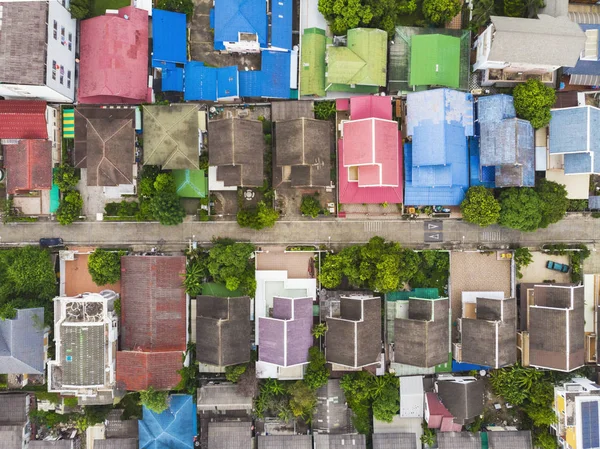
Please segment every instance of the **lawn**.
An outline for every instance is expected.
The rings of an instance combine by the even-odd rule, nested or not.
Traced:
[[[90,17],[94,17],[104,15],[107,9],[118,9],[126,6],[130,6],[131,2],[128,0],[91,0],[91,6],[90,10],[91,12]]]

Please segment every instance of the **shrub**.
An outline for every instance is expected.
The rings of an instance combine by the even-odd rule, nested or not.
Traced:
[[[168,409],[168,391],[160,391],[154,390],[154,388],[150,386],[147,390],[140,391],[140,400],[141,404],[150,410],[158,414],[159,414]]]
[[[321,120],[329,120],[335,117],[336,111],[336,106],[334,101],[318,101],[314,103],[314,110],[315,118]]]
[[[517,248],[514,252],[514,258],[517,272],[517,276],[519,279],[523,277],[521,270],[521,268],[529,265],[533,260],[531,253],[528,248],[523,247],[521,248]]]
[[[71,190],[64,196],[59,205],[56,215],[57,219],[61,225],[67,225],[78,219],[81,214],[83,204],[83,200],[79,192],[75,190]]]
[[[321,210],[321,204],[316,195],[304,195],[302,199],[301,206],[300,208],[302,215],[309,216],[312,218],[316,218]]]
[[[64,191],[72,190],[77,185],[79,181],[79,177],[75,174],[75,168],[67,164],[62,164],[54,170],[53,179],[54,183],[58,186],[59,190]]]
[[[247,364],[228,366],[225,369],[225,375],[226,379],[230,382],[237,383],[240,377],[245,373],[247,368]]]
[[[554,89],[544,85],[541,81],[534,79],[530,79],[525,83],[521,83],[516,86],[513,91],[514,105],[517,116],[523,119],[530,121],[532,126],[536,129],[545,127],[549,124],[551,117],[550,108],[554,105],[556,98]]]
[[[170,11],[182,13],[186,14],[188,21],[193,14],[194,10],[194,5],[193,0],[157,0],[157,8]]]
[[[88,257],[88,269],[93,281],[96,285],[101,286],[108,284],[114,284],[120,280],[121,270],[121,256],[126,255],[125,251],[110,251],[98,248]]]
[[[237,214],[237,221],[240,226],[258,230],[268,227],[272,227],[279,217],[279,213],[272,208],[267,206],[263,201],[260,201],[255,209],[240,209]]]

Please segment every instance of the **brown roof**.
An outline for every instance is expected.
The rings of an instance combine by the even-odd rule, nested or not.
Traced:
[[[301,117],[314,118],[314,102],[310,100],[297,100],[293,101],[279,101],[271,103],[271,118],[273,122],[296,119]]]
[[[472,382],[456,382],[451,380],[437,381],[438,395],[441,401],[454,417],[454,422],[463,425],[470,423],[478,416],[483,413],[484,397],[484,381],[480,379]]]
[[[116,359],[116,378],[119,388],[131,391],[147,390],[150,386],[158,390],[171,390],[178,384],[181,379],[178,370],[183,369],[183,353],[179,351],[153,352],[123,351],[118,351]]]
[[[52,186],[52,150],[50,141],[46,140],[19,140],[15,145],[3,145],[4,149],[5,166],[7,171],[7,190],[9,194],[13,194],[17,191],[40,190],[49,190]]]
[[[75,139],[74,162],[77,168],[87,168],[87,185],[92,186],[113,186],[133,183],[133,167],[135,160],[135,109],[131,108],[121,109],[111,109],[96,107],[76,107],[75,112]]]

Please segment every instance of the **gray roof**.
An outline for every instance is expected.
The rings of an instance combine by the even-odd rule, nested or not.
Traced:
[[[569,5],[569,0],[544,0],[545,6],[538,10],[538,14],[543,14],[555,17],[565,16],[569,15],[568,9]]]
[[[96,440],[94,442],[94,449],[138,449],[138,438],[114,438],[110,439]]]
[[[379,433],[375,433],[373,436],[373,449],[417,449],[415,433],[387,433],[383,434]]]
[[[492,16],[491,20],[495,30],[488,61],[505,61],[513,63],[519,63],[551,65],[570,67],[575,66],[584,47],[586,38],[584,33],[577,24],[565,17],[555,18],[541,14],[538,19],[532,19]]]
[[[70,326],[62,324],[60,328],[61,336],[61,353],[62,360],[58,361],[62,372],[61,385],[68,386],[104,385],[105,381],[104,365],[105,347],[105,325],[87,325],[88,326]]]
[[[15,319],[0,320],[0,374],[44,374],[44,335],[45,331],[44,320],[44,308],[18,310]]]
[[[336,435],[322,434],[315,434],[314,437],[315,449],[366,449],[366,439],[365,435],[357,434],[340,434]]]
[[[109,413],[106,419],[106,438],[112,439],[115,438],[121,439],[134,438],[138,438],[138,420],[134,419],[122,420],[121,417],[124,411],[120,409],[112,409]]]
[[[208,448],[213,449],[247,449],[251,446],[252,432],[251,430],[252,422],[208,422]]]
[[[22,425],[28,421],[26,410],[26,406],[28,398],[27,393],[0,393],[0,426]]]
[[[198,296],[196,303],[197,307],[196,330],[197,358],[198,362],[219,366],[225,366],[245,363],[250,361],[251,345],[250,298],[247,296],[231,298],[226,298],[210,296]]]
[[[46,22],[48,11],[48,4],[44,2],[22,2],[0,1],[2,8],[2,29],[0,35],[0,83],[7,83],[37,85],[44,85],[46,76],[45,70],[46,48],[46,39],[48,31],[48,26]]]
[[[284,181],[284,167],[292,166],[290,180],[293,187],[330,186],[330,154],[332,135],[331,125],[329,121],[301,117],[296,119],[275,122],[275,141],[274,150],[275,164],[277,168],[274,172],[274,186],[276,187]]]
[[[208,122],[209,148],[209,164],[217,167],[217,179],[227,186],[248,186],[253,187],[262,186],[264,177],[263,168],[263,157],[266,147],[263,131],[263,124],[259,121],[246,119],[232,118]]]
[[[484,381],[480,379],[472,382],[437,381],[438,395],[441,401],[454,417],[454,422],[460,424],[465,425],[471,422],[475,418],[483,413],[484,395]]]
[[[253,406],[253,398],[244,396],[238,393],[238,386],[235,384],[226,383],[222,384],[206,385],[197,390],[197,411],[213,411],[217,410],[221,411],[240,410],[250,411]]]
[[[72,449],[74,446],[74,440],[57,440],[53,441],[35,440],[31,440],[29,443],[29,449]]]
[[[381,350],[381,301],[379,297],[366,297],[366,299],[358,299],[358,297],[342,297],[340,301],[340,318],[332,317],[327,318],[327,325],[328,329],[325,336],[326,342],[326,357],[328,362],[334,363],[356,368],[373,364],[379,361]]]
[[[394,333],[396,337],[394,343],[394,362],[421,367],[431,367],[448,361],[448,355],[450,351],[449,322],[449,302],[447,298],[437,300],[413,298],[409,300],[408,319],[396,319],[394,323]]]
[[[279,121],[296,119],[301,117],[314,118],[314,102],[310,100],[296,100],[294,101],[279,101],[271,103],[271,120],[274,122]]]
[[[487,433],[488,441],[488,449],[533,449],[531,431],[494,431]]]
[[[258,449],[312,449],[312,435],[267,435],[269,436],[259,435],[258,438]]]
[[[0,425],[0,449],[22,449],[23,435],[23,425]]]
[[[438,449],[481,449],[481,436],[479,432],[475,433],[467,432],[438,432],[437,437]],[[510,449],[509,447],[504,449]]]
[[[326,384],[321,387],[317,390],[317,407],[312,422],[313,430],[329,433],[353,433],[355,429],[352,423],[352,412],[347,405],[345,396],[343,391],[340,387],[340,379],[329,379]]]

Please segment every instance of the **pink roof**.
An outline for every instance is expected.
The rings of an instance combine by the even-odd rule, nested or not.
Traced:
[[[0,102],[0,139],[45,139],[48,137],[45,113],[46,113],[46,102],[40,101],[5,100]]]
[[[392,114],[391,97],[381,96],[362,96],[360,97],[352,97],[350,100],[350,116],[351,120],[358,120],[366,118],[378,118],[386,120],[392,120]]]
[[[436,393],[428,392],[426,396],[427,409],[429,414],[428,423],[428,428],[436,429],[440,429],[440,431],[454,431],[459,432],[463,429],[460,424],[454,423],[454,417],[446,407],[440,401]]]
[[[80,55],[81,53],[78,96],[78,103],[108,104],[113,103],[138,103],[146,101],[148,94],[148,15],[147,11],[131,7],[125,7],[118,10],[118,14],[109,14],[81,21]]]
[[[348,111],[350,107],[350,100],[345,98],[341,98],[336,100],[336,111]]]

